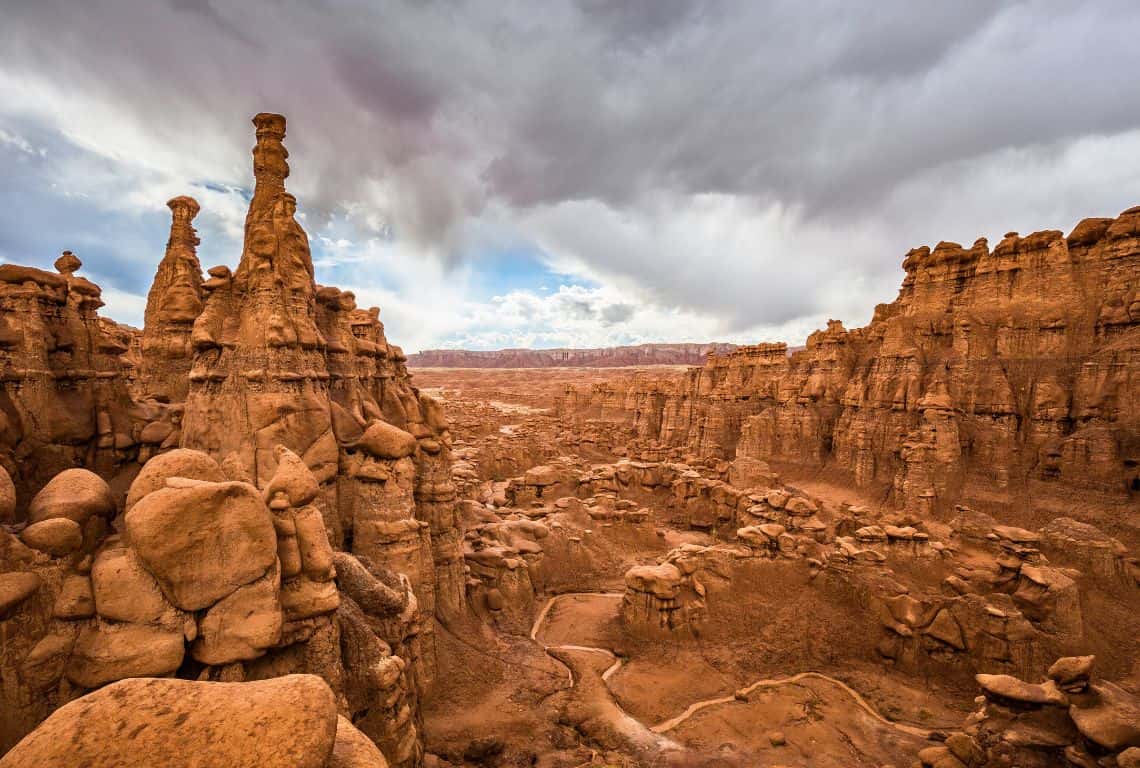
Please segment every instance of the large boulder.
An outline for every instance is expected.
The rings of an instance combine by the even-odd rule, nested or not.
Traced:
[[[338,715],[335,741],[332,755],[327,768],[388,768],[388,763],[374,742],[353,726],[347,718]]]
[[[130,679],[109,685],[61,707],[0,760],[0,767],[49,766],[56,768],[120,768],[124,766],[194,766],[198,768],[323,768],[329,763],[339,731],[334,694],[322,679],[313,675],[290,675],[269,680],[239,683],[196,682],[173,679]],[[365,751],[347,745],[360,746],[346,730],[345,758]],[[347,766],[381,768],[384,763],[344,762]]]
[[[96,612],[104,619],[143,624],[155,624],[170,616],[173,610],[154,578],[140,563],[137,556],[130,549],[120,546],[111,546],[100,551],[95,558],[91,572],[91,581]]]
[[[271,515],[256,488],[241,482],[203,482],[181,481],[174,487],[167,487],[150,493],[137,502],[125,515],[127,539],[148,571],[155,576],[167,597],[179,608],[192,611],[206,608],[232,593],[238,588],[263,576],[276,560],[277,541]]]
[[[131,484],[126,497],[125,509],[129,511],[137,502],[150,493],[166,487],[167,480],[172,477],[179,477],[214,482],[221,482],[227,479],[218,463],[209,455],[200,451],[180,448],[156,456],[147,461]]]
[[[93,516],[111,517],[115,509],[113,495],[107,483],[97,475],[85,469],[73,468],[59,473],[48,482],[33,499],[28,510],[29,524],[53,518],[68,518],[82,526]]]

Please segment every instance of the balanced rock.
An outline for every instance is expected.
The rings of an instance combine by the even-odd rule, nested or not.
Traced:
[[[1040,706],[1045,705],[1065,706],[1069,703],[1064,694],[1058,690],[1052,681],[1041,684],[1028,683],[1009,675],[978,674],[974,677],[986,694],[1010,702]]]
[[[1061,689],[1069,691],[1077,691],[1084,690],[1088,684],[1096,658],[1094,655],[1075,657],[1062,657],[1052,664],[1048,671],[1048,675]]]

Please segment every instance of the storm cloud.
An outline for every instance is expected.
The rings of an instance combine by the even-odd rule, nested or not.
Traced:
[[[494,342],[558,343],[562,322],[580,343],[800,337],[832,315],[859,324],[898,287],[902,255],[913,245],[1070,226],[1086,215],[1113,215],[1140,200],[1140,101],[1133,97],[1140,60],[1140,6],[1130,2],[827,2],[696,0],[521,2],[342,2],[171,0],[166,2],[6,0],[0,36],[0,256],[7,260],[50,263],[49,238],[85,251],[88,270],[124,302],[107,312],[130,316],[162,251],[165,199],[187,191],[202,200],[203,262],[236,262],[249,173],[250,115],[276,110],[288,115],[292,178],[314,243],[340,244],[321,252],[318,268],[385,302],[390,332],[411,347]],[[486,253],[531,250],[574,290],[475,296],[470,287]],[[549,323],[549,328],[497,327],[493,299],[507,300]]]

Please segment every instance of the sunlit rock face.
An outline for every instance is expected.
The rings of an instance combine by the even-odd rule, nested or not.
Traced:
[[[849,331],[837,320],[810,336],[804,349],[789,354],[783,345],[762,344],[710,357],[704,366],[681,376],[640,376],[567,393],[561,407],[568,422],[615,421],[629,426],[638,437],[709,456],[834,470],[859,485],[887,487],[898,505],[921,510],[946,509],[963,489],[984,486],[1012,496],[1030,484],[1063,492],[1091,492],[1121,499],[1140,492],[1140,418],[1140,207],[1112,219],[1085,219],[1066,237],[1058,230],[1021,237],[1011,232],[992,251],[983,238],[969,248],[946,242],[910,251],[902,265],[906,273],[897,300],[877,307],[870,326]]]

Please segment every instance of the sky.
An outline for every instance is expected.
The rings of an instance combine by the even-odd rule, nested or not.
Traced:
[[[380,306],[389,339],[406,349],[601,346],[659,341],[787,341],[794,346],[832,317],[856,327],[897,294],[903,257],[911,247],[1054,228],[1068,232],[1081,217],[1112,216],[1140,201],[1139,4],[1126,0],[1024,2],[876,0],[626,0],[303,2],[296,0],[0,0],[0,260],[49,267],[62,249],[74,250],[104,292],[104,314],[138,326],[169,228],[168,198],[188,193],[203,205],[196,222],[203,267],[237,264],[251,183],[252,114],[269,110],[287,115],[292,190],[311,241],[318,282],[355,290],[360,306]]]

